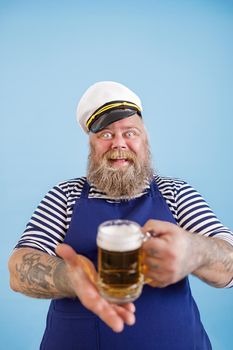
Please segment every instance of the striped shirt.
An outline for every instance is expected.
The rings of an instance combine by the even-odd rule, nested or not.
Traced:
[[[76,201],[80,197],[86,177],[82,177],[62,182],[52,188],[44,197],[33,214],[29,222],[16,247],[16,248],[29,247],[43,251],[51,255],[55,255],[55,249],[58,244],[63,242],[71,220],[74,205]],[[200,194],[187,183],[181,180],[155,175],[154,177],[160,192],[167,203],[175,220],[180,227],[193,233],[211,237],[215,236],[228,242],[233,245],[233,233],[226,227],[222,225]],[[117,201],[110,198],[105,194],[100,192],[92,185],[88,195],[89,199],[94,198],[104,199],[111,202]],[[149,183],[145,188],[144,192],[138,195],[137,197],[143,196],[149,189]],[[233,286],[233,280],[228,286]]]

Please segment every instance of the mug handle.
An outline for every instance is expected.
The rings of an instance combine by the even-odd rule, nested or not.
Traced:
[[[152,233],[148,231],[144,234],[142,234],[142,241],[143,243],[154,237],[156,237],[156,234],[154,232]],[[144,278],[143,285],[151,283],[153,280],[154,279],[147,277],[149,278],[145,278],[145,275]],[[147,267],[145,264],[142,264],[142,271],[143,275],[145,274]]]

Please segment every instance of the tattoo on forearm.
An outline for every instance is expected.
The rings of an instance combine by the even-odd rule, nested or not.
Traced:
[[[62,292],[67,293],[67,289],[69,284],[65,269],[65,263],[62,261],[59,262],[61,263],[56,264],[53,274],[53,279],[56,289]]]
[[[65,264],[63,260],[56,257],[52,257],[48,256],[47,260],[45,260],[44,255],[42,259],[41,253],[34,252],[32,253],[27,253],[22,257],[22,261],[16,265],[16,270],[19,275],[19,279],[21,287],[23,293],[29,296],[40,298],[58,298],[63,296],[68,295],[68,285],[66,276],[65,271]]]
[[[46,290],[49,286],[48,277],[51,277],[51,271],[52,267],[43,265],[40,261],[40,254],[34,253],[24,254],[22,261],[22,264],[16,266],[16,269],[19,273],[21,282],[26,283],[32,286],[35,282],[36,283],[41,287]]]
[[[233,279],[233,250],[231,245],[226,242],[216,238],[207,238],[208,242],[211,239],[212,241],[211,249],[206,249],[206,259],[208,262],[209,269],[213,271],[211,275],[213,277],[206,277],[205,268],[202,272],[202,267],[198,272],[197,276],[205,282],[213,286],[218,288],[223,287]],[[221,274],[224,277],[220,280],[218,279]],[[216,281],[214,278],[216,275]]]

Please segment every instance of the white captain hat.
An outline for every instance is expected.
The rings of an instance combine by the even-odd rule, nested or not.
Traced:
[[[142,107],[141,100],[135,93],[125,86],[119,83],[111,81],[103,81],[95,83],[88,88],[82,96],[77,107],[77,120],[82,128],[87,133],[91,132],[95,133],[103,129],[110,124],[118,120],[126,118],[135,114],[138,114],[141,118]]]

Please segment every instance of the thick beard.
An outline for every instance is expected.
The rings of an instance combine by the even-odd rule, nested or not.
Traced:
[[[152,180],[153,174],[153,170],[151,164],[151,160],[149,148],[148,146],[143,161],[139,161],[136,156],[132,151],[115,150],[107,151],[103,157],[98,158],[92,146],[88,159],[87,180],[100,191],[106,194],[109,198],[118,199],[130,199],[143,192],[147,182]],[[130,164],[117,168],[112,167],[110,163],[110,159],[122,158],[122,157],[128,160]]]

